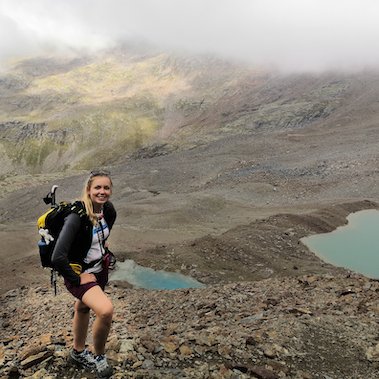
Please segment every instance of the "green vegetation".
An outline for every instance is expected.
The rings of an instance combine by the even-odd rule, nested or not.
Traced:
[[[163,104],[168,96],[187,87],[186,78],[180,76],[170,67],[166,65],[166,56],[162,54],[146,59],[123,63],[114,58],[99,60],[58,73],[49,75],[45,72],[38,77],[32,69],[33,62],[23,65],[18,65],[18,70],[24,66],[34,73],[29,79],[28,86],[17,86],[19,106],[13,107],[15,99],[9,98],[9,104],[4,103],[3,120],[17,120],[23,123],[45,122],[49,127],[42,139],[36,139],[31,136],[15,143],[8,143],[6,148],[7,154],[16,165],[24,165],[33,172],[43,169],[45,159],[59,159],[56,165],[56,169],[80,167],[86,168],[116,160],[151,142],[163,124]],[[38,60],[40,66],[44,61]]]
[[[29,139],[21,143],[3,143],[3,146],[9,159],[10,159],[17,165],[23,165],[27,167],[31,173],[37,173],[41,171],[41,167],[45,161],[52,152],[60,152],[64,147],[56,144],[53,140],[47,140]]]
[[[97,106],[103,103],[116,101],[120,99],[128,100],[143,93],[147,93],[157,98],[158,101],[168,95],[184,89],[188,87],[186,78],[178,76],[168,67],[164,67],[165,55],[158,55],[158,56],[134,63],[124,64],[113,58],[106,59],[105,61],[95,62],[85,65],[64,73],[41,77],[34,80],[25,93],[35,96],[42,96],[47,93],[58,93],[65,96],[67,103],[74,102],[83,105],[90,105]]]
[[[81,127],[81,136],[82,140],[78,146],[78,151],[82,153],[88,152],[85,157],[77,164],[77,168],[83,169],[93,167],[94,163],[98,165],[108,164],[115,161],[121,157],[126,155],[141,147],[151,140],[159,126],[156,120],[147,117],[129,118],[128,115],[114,114],[105,116],[97,114],[86,118],[83,122],[79,122]]]
[[[225,133],[248,133],[254,128],[284,128],[303,127],[318,119],[328,117],[338,106],[339,98],[349,89],[350,81],[342,77],[338,79],[326,76],[320,79],[305,76],[298,81],[293,78],[275,78],[267,73],[205,57],[187,58],[150,53],[145,55],[119,54],[84,58],[82,62],[59,61],[55,68],[54,59],[37,58],[18,63],[0,88],[2,99],[0,122],[20,121],[20,128],[31,123],[44,123],[44,129],[29,135],[27,127],[14,134],[21,140],[7,140],[6,130],[0,133],[6,154],[14,163],[30,172],[88,168],[119,161],[136,150],[157,142],[168,143],[185,149],[220,138]],[[290,90],[293,82],[299,83],[296,88]]]

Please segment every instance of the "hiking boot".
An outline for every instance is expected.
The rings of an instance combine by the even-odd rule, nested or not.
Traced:
[[[113,369],[109,364],[105,355],[103,354],[95,357],[95,361],[97,376],[99,379],[108,378],[113,375]]]
[[[96,368],[95,359],[92,353],[86,349],[85,349],[81,352],[79,352],[74,349],[73,348],[70,352],[70,358],[72,362],[86,369],[92,370]]]

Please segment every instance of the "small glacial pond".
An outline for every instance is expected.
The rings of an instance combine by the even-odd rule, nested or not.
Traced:
[[[171,290],[183,288],[201,288],[206,286],[193,278],[179,273],[162,271],[162,270],[157,271],[150,268],[144,267],[137,264],[132,260],[126,260],[123,262],[117,262],[117,269],[111,273],[110,278],[112,280],[126,281],[135,287],[148,289],[165,290]]]
[[[340,266],[362,274],[368,277],[377,279],[379,276],[379,210],[365,210],[350,214],[347,218],[349,224],[339,227],[334,231],[327,233],[306,237],[301,240],[307,247],[323,260],[336,266]]]

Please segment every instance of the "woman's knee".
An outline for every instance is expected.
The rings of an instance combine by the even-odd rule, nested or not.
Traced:
[[[98,285],[91,288],[84,294],[82,302],[83,302],[93,311],[94,311],[97,317],[105,322],[107,321],[111,322],[113,315],[113,306],[112,302]]]
[[[105,322],[110,322],[112,321],[114,308],[112,303],[111,303],[104,305],[97,311],[96,316],[103,320]]]
[[[90,312],[90,308],[81,301],[79,300],[78,299],[75,303],[74,310],[75,308],[75,312],[84,313],[88,313]]]

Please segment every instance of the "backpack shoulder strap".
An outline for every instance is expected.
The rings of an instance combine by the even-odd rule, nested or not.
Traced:
[[[78,214],[81,218],[87,215],[84,203],[82,201],[78,200],[72,203],[71,204],[70,210],[73,214],[74,213]]]

